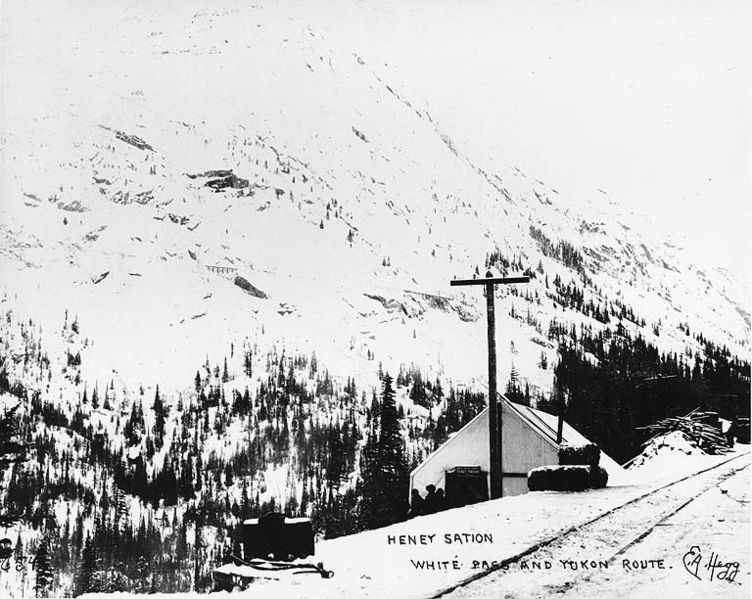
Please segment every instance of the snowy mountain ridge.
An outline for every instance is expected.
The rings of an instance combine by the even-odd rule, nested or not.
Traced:
[[[129,371],[131,381],[160,378],[167,385],[204,357],[191,352],[192,341],[200,339],[212,356],[264,326],[266,336],[295,337],[295,344],[321,352],[330,344],[332,363],[373,351],[386,366],[416,360],[483,365],[478,293],[451,293],[449,279],[470,276],[494,248],[534,270],[540,261],[546,274],[576,281],[576,273],[544,255],[529,229],[534,226],[555,244],[563,240],[581,250],[596,302],[623,301],[651,325],[659,323],[670,338],[681,322],[738,351],[746,351],[749,321],[744,294],[723,271],[705,272],[683,262],[680,249],[644,232],[598,191],[592,199],[567,198],[513,166],[484,171],[461,152],[428,113],[414,105],[352,49],[343,49],[292,17],[285,23],[279,5],[227,10],[154,12],[150,24],[126,17],[116,26],[123,35],[104,46],[97,37],[77,39],[53,58],[31,56],[31,64],[45,76],[33,88],[27,71],[5,73],[23,91],[3,105],[13,127],[4,133],[3,232],[4,278],[30,313],[60,320],[64,306],[76,312],[98,348],[84,359],[85,379]],[[206,269],[216,265],[231,268],[269,296],[269,300],[254,299]],[[475,343],[459,314],[431,308],[428,297],[406,291],[448,296],[456,310],[473,315]],[[367,296],[378,295],[409,311],[398,316]],[[500,329],[519,344],[526,336],[504,322]],[[466,366],[457,375],[482,377],[483,367]],[[535,308],[540,321],[555,315],[546,304]],[[451,345],[461,346],[468,360],[459,360]],[[49,303],[46,289],[53,289],[58,301]],[[543,294],[539,280],[528,288]]]

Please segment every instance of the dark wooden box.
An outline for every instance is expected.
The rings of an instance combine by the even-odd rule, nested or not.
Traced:
[[[285,561],[309,556],[314,554],[314,535],[312,525],[308,518],[288,518],[281,514],[268,514],[257,519],[251,519],[244,521],[243,526],[244,559],[257,558],[268,558]]]

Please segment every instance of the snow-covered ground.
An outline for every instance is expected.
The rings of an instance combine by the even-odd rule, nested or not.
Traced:
[[[625,596],[655,597],[658,592],[667,597],[679,597],[686,588],[696,597],[709,596],[716,589],[728,597],[745,597],[750,585],[749,538],[743,531],[749,528],[750,446],[738,445],[734,452],[721,456],[693,456],[686,471],[670,471],[660,482],[639,482],[579,493],[538,492],[491,501],[421,517],[387,527],[319,543],[310,561],[322,563],[336,574],[328,580],[309,573],[276,581],[264,580],[251,584],[242,596],[272,596],[281,598],[390,597],[398,598],[429,597],[454,587],[500,562],[530,551],[529,556],[456,589],[452,597],[547,597],[569,592],[578,597],[580,587],[588,597]],[[708,569],[700,572],[701,582],[682,569],[682,560],[695,544],[701,547],[704,561],[715,551],[724,562],[739,561],[738,573],[732,583],[716,579],[710,581]],[[645,538],[635,542],[646,530],[652,530]],[[538,553],[529,550],[542,545]],[[610,594],[615,588],[621,595]]]
[[[291,596],[310,597],[333,597],[348,590],[360,597],[421,597],[443,589],[478,572],[473,562],[501,560],[513,556],[542,541],[594,518],[598,515],[630,501],[665,482],[654,484],[626,485],[581,493],[562,493],[550,492],[534,493],[498,500],[420,518],[382,529],[318,544],[316,557],[336,573],[334,579],[317,581],[315,585],[295,580],[295,588],[289,589]],[[409,536],[402,539],[400,535],[412,535],[419,543],[427,538],[419,535],[436,535],[425,544],[413,545],[398,543],[411,541]],[[472,541],[459,544],[454,535],[480,535],[481,542]],[[417,570],[413,562],[433,562],[437,570]],[[749,464],[749,449],[744,447],[745,457],[740,459]],[[605,559],[609,556],[590,554],[588,558]],[[577,555],[562,555],[561,559],[578,559]],[[728,459],[728,456],[711,459],[715,463]],[[582,556],[587,554],[587,538],[585,538]],[[390,544],[390,537],[396,537],[396,544]],[[332,594],[332,587],[339,591]]]
[[[680,431],[675,431],[650,440],[646,445],[641,453],[628,464],[630,474],[634,482],[648,482],[665,479],[689,473],[694,471],[704,464],[712,465],[718,456],[708,455]]]
[[[517,564],[459,588],[447,595],[453,599],[473,599],[495,596],[494,592],[503,592],[505,597],[583,596],[600,597],[624,596],[653,597],[658,596],[681,597],[688,588],[693,590],[692,596],[709,596],[717,592],[730,597],[747,597],[750,585],[749,556],[749,536],[740,532],[749,522],[749,514],[742,512],[750,479],[748,454],[743,462],[734,460],[734,466],[699,474],[668,488],[659,486],[653,494],[631,501],[594,523],[582,526],[543,549],[532,553]],[[724,566],[716,568],[713,578],[706,566],[715,554]],[[536,577],[535,570],[524,567],[544,563],[544,570]],[[727,516],[735,521],[730,527],[726,520]],[[718,501],[718,509],[713,509],[712,501]]]
[[[663,569],[617,568],[610,572],[598,573],[578,581],[564,597],[571,596],[579,599],[622,598],[654,598],[659,588],[662,598],[703,599],[712,596],[744,599],[750,597],[750,540],[748,535],[750,520],[750,473],[748,468],[708,490],[673,517],[664,522],[642,541],[630,548],[619,557],[619,561],[638,562],[647,558],[663,559],[666,565]],[[725,568],[716,568],[713,573],[707,568],[714,553],[720,563],[739,562],[739,570],[733,580],[729,580],[733,567],[723,576]],[[690,570],[682,568],[685,562]]]

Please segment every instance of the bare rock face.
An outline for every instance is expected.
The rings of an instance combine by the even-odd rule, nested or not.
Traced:
[[[242,289],[247,293],[255,297],[262,299],[268,299],[268,295],[253,285],[247,280],[243,277],[237,275],[234,280],[234,284]]]
[[[223,178],[229,176],[233,174],[233,170],[222,169],[209,170],[202,173],[193,174],[185,173],[190,179],[203,178],[214,178],[218,177]]]
[[[392,298],[387,299],[379,295],[374,294],[364,293],[365,296],[381,303],[386,310],[391,313],[400,312],[408,316],[408,311],[404,303]]]
[[[97,284],[99,283],[107,277],[110,273],[110,271],[106,271],[97,275],[93,275],[91,278],[93,284]]]
[[[238,177],[233,173],[230,174],[221,178],[213,179],[206,182],[204,186],[210,187],[218,191],[225,188],[240,189],[245,188],[249,186],[249,180]]]
[[[227,188],[236,189],[241,189],[249,187],[249,180],[241,178],[234,174],[232,170],[210,170],[202,173],[192,174],[185,173],[190,179],[203,178],[210,179],[203,184],[207,187],[210,187],[217,191]]]
[[[115,131],[115,136],[120,140],[139,149],[153,151],[153,147],[139,137],[135,135],[130,135],[125,133],[121,131]]]

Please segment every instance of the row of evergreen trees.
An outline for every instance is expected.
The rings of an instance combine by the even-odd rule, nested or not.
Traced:
[[[685,354],[665,353],[639,335],[633,336],[626,331],[616,334],[607,329],[594,333],[590,327],[582,324],[574,342],[571,337],[559,345],[560,360],[555,369],[555,388],[551,399],[540,406],[556,414],[564,401],[567,421],[598,445],[618,462],[625,462],[641,451],[642,444],[649,436],[639,428],[669,416],[683,415],[696,408],[718,412],[721,417],[732,420],[750,415],[750,364],[731,355],[728,349],[706,341],[703,352],[689,358]]]
[[[550,257],[560,262],[569,268],[580,274],[584,281],[589,282],[586,271],[583,256],[580,250],[566,240],[559,240],[556,244],[540,229],[530,224],[529,232],[531,237],[537,242],[540,249],[545,256]]]

